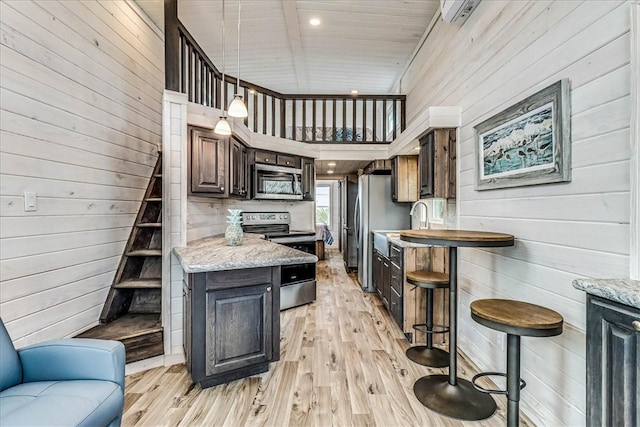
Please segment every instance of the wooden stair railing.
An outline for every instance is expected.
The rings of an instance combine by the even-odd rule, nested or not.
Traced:
[[[79,335],[83,338],[95,338],[119,340],[125,344],[127,363],[163,354],[163,330],[161,322],[162,256],[162,155],[158,159],[142,202],[100,317],[101,324]]]
[[[186,93],[189,101],[220,109],[226,109],[236,92],[243,94],[249,113],[244,123],[253,132],[310,143],[391,143],[405,128],[405,112],[406,96],[397,94],[377,95],[355,95],[283,94],[228,75],[223,83],[221,73],[177,17],[177,0],[165,0],[165,64],[167,89]]]

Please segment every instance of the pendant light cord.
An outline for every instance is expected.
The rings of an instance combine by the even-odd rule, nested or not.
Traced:
[[[225,71],[225,0],[222,0],[222,88],[222,94],[223,98],[226,98],[226,94]],[[225,107],[228,100],[224,99],[222,101],[222,111],[224,116]]]
[[[241,16],[241,0],[238,0],[238,4],[237,35],[237,43],[238,55],[237,78],[237,86],[236,93],[237,95],[240,91],[240,38]]]

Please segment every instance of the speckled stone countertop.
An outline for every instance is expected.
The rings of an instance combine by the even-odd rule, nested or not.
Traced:
[[[387,240],[388,242],[393,244],[399,247],[406,248],[427,248],[432,246],[430,245],[421,244],[404,241],[400,239],[400,231],[378,230],[372,230],[371,233],[386,234]]]
[[[184,271],[188,273],[192,273],[241,269],[317,262],[318,258],[313,255],[278,244],[263,240],[260,235],[250,234],[245,234],[242,245],[233,247],[227,246],[224,236],[214,236],[190,242],[187,247],[174,248],[173,251],[181,263]]]
[[[389,242],[399,247],[408,248],[428,248],[433,246],[429,245],[409,242],[407,241],[401,240],[399,234],[397,235],[387,236]]]
[[[616,302],[640,309],[640,281],[628,279],[591,279],[583,278],[573,280],[573,284],[574,288],[581,290],[593,295],[598,296]]]

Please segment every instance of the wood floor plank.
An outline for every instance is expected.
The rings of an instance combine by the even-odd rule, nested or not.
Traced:
[[[126,377],[123,426],[221,426],[225,427],[344,426],[425,426],[462,427],[471,424],[442,416],[424,407],[413,394],[413,385],[418,378],[431,374],[447,374],[447,368],[429,368],[412,363],[404,353],[410,345],[384,308],[377,294],[364,293],[355,280],[356,275],[345,273],[339,252],[328,250],[326,260],[318,263],[317,302],[281,312],[281,360],[270,364],[269,371],[256,376],[205,389],[193,384],[184,365],[156,368]],[[481,427],[505,425],[505,398],[497,396],[498,411],[492,417],[472,424]],[[459,357],[459,373],[465,379],[477,373],[464,358]],[[526,427],[533,425],[521,416],[521,426]]]

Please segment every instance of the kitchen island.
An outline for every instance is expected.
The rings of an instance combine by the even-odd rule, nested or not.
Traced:
[[[183,327],[186,364],[194,382],[198,382],[204,388],[268,371],[269,363],[280,359],[280,281],[282,265],[317,262],[317,257],[294,249],[264,240],[258,235],[245,234],[243,245],[228,247],[223,236],[215,236],[191,242],[188,246],[172,249],[186,274],[183,286]]]
[[[612,425],[637,426],[640,422],[640,353],[640,281],[628,279],[606,279],[580,278],[573,281],[574,288],[587,292],[587,325],[586,344],[587,380],[586,395],[587,425]]]

